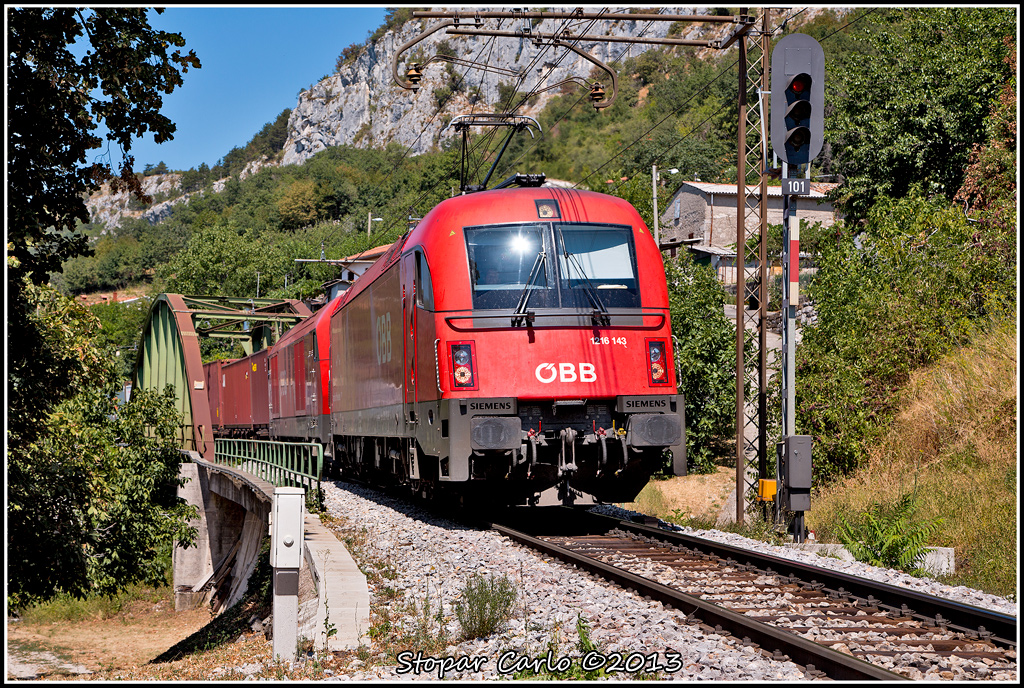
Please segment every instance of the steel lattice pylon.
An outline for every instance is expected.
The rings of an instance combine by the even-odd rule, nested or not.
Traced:
[[[740,101],[740,157],[738,168],[743,170],[745,184],[738,182],[738,209],[737,234],[737,381],[737,397],[736,472],[737,501],[736,520],[742,522],[755,498],[758,478],[767,478],[767,331],[766,324],[768,285],[767,229],[767,139],[764,94],[768,89],[769,40],[769,9],[764,9],[761,19],[761,31],[748,33],[740,42],[740,77],[743,88]],[[751,254],[745,251],[754,239],[757,250]]]

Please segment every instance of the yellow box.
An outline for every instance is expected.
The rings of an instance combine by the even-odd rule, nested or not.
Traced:
[[[758,486],[758,499],[761,501],[773,501],[777,492],[777,487],[776,480],[772,479],[760,479]]]

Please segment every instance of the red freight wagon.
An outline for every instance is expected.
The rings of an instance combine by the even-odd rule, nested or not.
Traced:
[[[204,364],[205,384],[208,392],[212,426],[215,432],[219,432],[223,424],[222,398],[221,391],[223,383],[222,374],[222,366],[226,363],[230,363],[233,359],[219,360]]]
[[[223,414],[223,426],[230,434],[240,436],[249,436],[257,434],[265,434],[269,419],[267,375],[266,365],[267,351],[263,350],[245,358],[223,364],[221,368],[221,407]]]

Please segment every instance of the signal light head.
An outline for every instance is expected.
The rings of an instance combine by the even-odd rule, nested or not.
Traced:
[[[789,89],[798,94],[801,94],[806,91],[809,91],[811,83],[811,79],[809,75],[805,74],[798,74],[790,83]]]
[[[825,66],[824,53],[819,43],[808,35],[795,33],[782,38],[772,51],[771,66],[771,136],[773,147],[780,158],[791,165],[805,165],[818,155],[823,145]]]

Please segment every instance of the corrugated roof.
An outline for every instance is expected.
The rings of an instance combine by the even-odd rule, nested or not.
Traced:
[[[689,245],[689,249],[696,252],[727,257],[735,257],[737,252],[733,249],[718,246],[703,244]]]
[[[681,186],[680,191],[685,187],[689,186],[697,189],[704,193],[709,193],[730,195],[735,195],[737,191],[737,184],[729,184],[698,182],[683,182]],[[826,193],[838,184],[811,182],[811,192],[808,196],[814,198],[824,198]],[[768,195],[771,197],[777,197],[782,195],[780,186],[768,186]],[[759,187],[756,185],[748,185],[748,192],[754,191]]]

